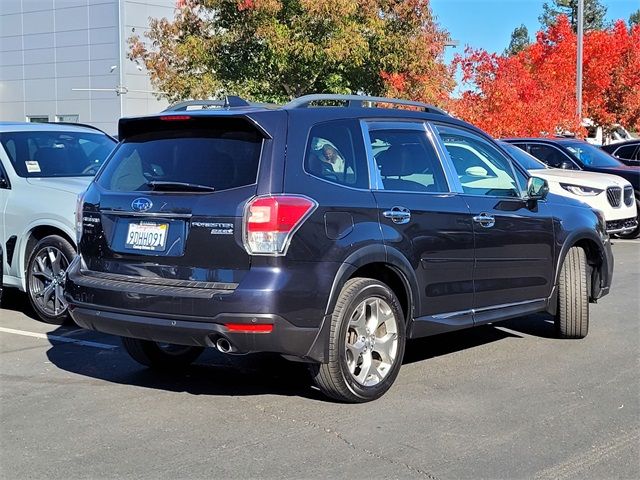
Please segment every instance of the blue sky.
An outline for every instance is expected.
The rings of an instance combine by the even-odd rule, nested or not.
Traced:
[[[538,17],[542,12],[543,0],[431,0],[431,7],[437,18],[438,23],[451,34],[452,39],[460,41],[459,47],[455,48],[447,47],[446,58],[448,63],[456,52],[462,53],[466,44],[477,48],[480,47],[492,52],[502,53],[509,43],[511,34],[514,28],[524,23],[527,27],[531,38],[535,38],[535,33],[540,27]],[[631,13],[640,8],[640,0],[606,0],[601,3],[607,7],[607,20],[621,19],[627,21]]]

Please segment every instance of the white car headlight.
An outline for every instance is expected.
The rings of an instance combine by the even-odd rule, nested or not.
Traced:
[[[603,192],[603,190],[585,186],[575,185],[570,184],[560,183],[561,187],[571,193],[575,195],[582,196],[594,196],[598,195]]]

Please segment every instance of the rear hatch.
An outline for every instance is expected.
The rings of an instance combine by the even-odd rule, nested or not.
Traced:
[[[250,257],[243,247],[242,216],[246,201],[256,195],[261,158],[268,135],[246,117],[169,115],[150,119],[128,120],[120,126],[121,142],[85,197],[83,217],[83,233],[80,249],[89,274],[120,280],[126,280],[164,286],[227,289],[233,289],[249,269]]]

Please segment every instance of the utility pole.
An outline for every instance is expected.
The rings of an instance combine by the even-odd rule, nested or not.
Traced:
[[[577,110],[577,116],[580,123],[583,121],[582,114],[582,80],[583,58],[583,45],[584,23],[584,0],[578,0],[577,25],[577,73],[576,88]]]

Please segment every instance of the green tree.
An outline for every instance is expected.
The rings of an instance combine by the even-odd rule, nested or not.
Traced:
[[[640,9],[638,9],[638,10],[630,15],[628,23],[629,23],[629,27],[631,28],[636,25],[640,25]]]
[[[573,31],[577,33],[578,0],[552,0],[551,3],[545,2],[543,5],[543,13],[539,18],[544,30],[555,24],[559,15],[564,15],[569,18]],[[607,10],[606,6],[602,5],[600,0],[584,0],[584,31],[600,30],[605,28],[605,18]]]
[[[308,93],[356,93],[379,94],[402,91],[405,95],[437,103],[443,103],[455,85],[452,73],[443,61],[444,45],[449,38],[447,32],[437,27],[427,0],[185,0],[173,20],[152,19],[146,38],[130,37],[129,59],[143,61],[150,73],[152,84],[171,101],[187,98],[207,98],[233,94],[260,101],[279,102]]]
[[[531,43],[527,27],[523,24],[520,26],[515,28],[511,35],[511,39],[509,45],[505,51],[504,54],[508,56],[512,56],[518,53],[528,46]]]

